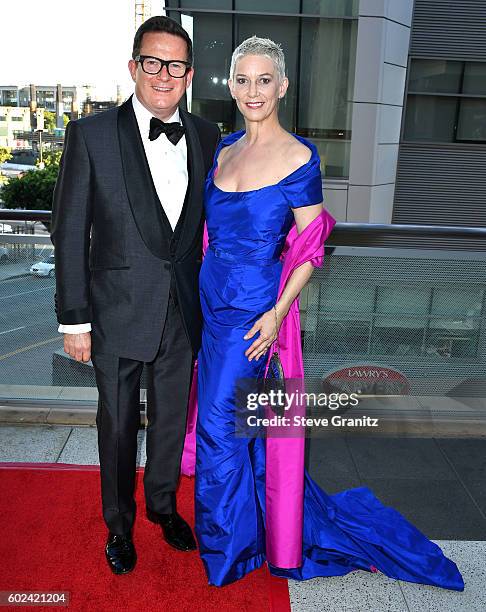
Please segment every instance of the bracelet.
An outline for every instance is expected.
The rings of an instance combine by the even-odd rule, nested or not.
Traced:
[[[273,308],[275,312],[276,330],[276,339],[275,339],[277,347],[277,350],[279,350],[278,331],[278,321],[276,305],[275,304]]]

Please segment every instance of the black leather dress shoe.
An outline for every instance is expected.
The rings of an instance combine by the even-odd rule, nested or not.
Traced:
[[[176,512],[168,514],[159,514],[147,509],[147,518],[151,521],[161,525],[164,538],[168,544],[180,551],[191,551],[197,549],[196,542],[190,527],[184,519]]]
[[[105,555],[108,563],[114,574],[124,574],[130,572],[135,566],[137,557],[134,545],[130,534],[120,535],[112,534],[110,531],[105,548]]]

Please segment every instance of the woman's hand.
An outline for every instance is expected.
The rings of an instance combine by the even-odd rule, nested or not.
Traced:
[[[278,330],[283,319],[277,308],[273,308],[266,312],[258,319],[250,330],[244,337],[245,340],[252,338],[259,331],[260,333],[258,337],[245,352],[248,360],[257,359],[264,355],[277,337]]]

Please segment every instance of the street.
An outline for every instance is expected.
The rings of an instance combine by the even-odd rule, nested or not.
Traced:
[[[0,384],[29,385],[52,385],[52,353],[62,348],[62,335],[58,334],[54,308],[55,279],[29,276],[0,281]]]

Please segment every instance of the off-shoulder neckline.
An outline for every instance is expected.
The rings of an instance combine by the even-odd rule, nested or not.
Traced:
[[[246,131],[242,129],[231,134],[222,139],[217,150],[214,163],[211,172],[210,176],[213,186],[220,192],[227,195],[255,193],[256,192],[271,188],[278,187],[298,173],[302,171],[315,160],[317,154],[317,150],[314,144],[308,141],[302,137],[292,132],[288,132],[294,137],[309,148],[311,152],[311,156],[309,160],[284,177],[278,182],[260,187],[255,189],[242,191],[226,191],[219,188],[214,181],[214,174],[218,166],[218,162],[219,154],[223,146],[227,146],[239,140],[246,132]]]

